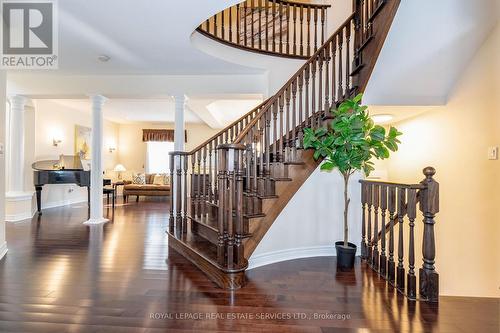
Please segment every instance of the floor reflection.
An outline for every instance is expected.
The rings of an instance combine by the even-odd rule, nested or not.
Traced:
[[[245,288],[234,292],[218,289],[197,269],[174,251],[168,251],[166,231],[168,223],[168,205],[164,202],[134,202],[117,206],[113,222],[95,226],[82,225],[87,216],[86,205],[78,205],[56,209],[47,209],[41,218],[7,225],[8,254],[0,263],[0,332],[149,332],[181,331],[302,332],[337,332],[340,327],[346,332],[498,332],[498,301],[470,300],[443,298],[439,306],[409,302],[393,291],[371,271],[358,263],[354,272],[337,272],[335,259],[326,257],[302,259],[261,267],[248,272],[248,283]],[[350,314],[349,320],[256,319],[236,320],[196,320],[154,319],[154,313],[166,314],[193,313],[217,314],[240,313],[257,315],[263,313]]]

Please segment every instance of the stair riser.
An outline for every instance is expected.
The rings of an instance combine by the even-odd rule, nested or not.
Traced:
[[[258,188],[257,186],[258,191],[258,195],[263,197],[270,196],[274,196],[275,194],[275,180],[270,178],[259,178],[258,181]]]
[[[244,208],[244,214],[247,215],[257,215],[262,213],[262,199],[257,197],[253,195],[244,195],[244,200],[243,204]]]
[[[287,178],[289,177],[288,166],[281,163],[272,163],[270,169],[271,173],[271,177],[275,179]]]
[[[258,197],[251,195],[244,194],[243,201],[243,214],[251,216],[254,215],[258,215],[262,214],[262,199]],[[217,204],[206,202],[204,212],[209,215],[211,219],[216,219],[218,215],[218,208]],[[200,212],[204,210],[201,208]]]
[[[195,220],[191,219],[191,231],[201,236],[208,241],[216,245],[218,242],[218,234],[217,232],[201,223],[196,222]]]

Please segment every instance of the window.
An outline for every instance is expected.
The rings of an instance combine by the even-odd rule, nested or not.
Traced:
[[[174,142],[164,142],[148,141],[147,144],[146,169],[146,173],[169,173],[169,152],[174,150]]]

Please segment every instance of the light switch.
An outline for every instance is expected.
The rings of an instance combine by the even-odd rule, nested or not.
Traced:
[[[488,150],[488,159],[491,160],[498,160],[498,147],[489,147]]]

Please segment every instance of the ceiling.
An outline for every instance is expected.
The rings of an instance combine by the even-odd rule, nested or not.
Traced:
[[[59,67],[58,74],[110,75],[115,74],[182,74],[186,75],[256,73],[262,73],[262,70],[229,63],[203,53],[191,45],[190,36],[199,24],[214,14],[238,2],[238,0],[219,1],[193,0],[172,1],[158,0],[139,1],[127,0],[65,0],[58,2],[59,28]],[[101,62],[97,59],[102,54],[110,57],[109,62]]]
[[[455,83],[473,56],[497,23],[499,18],[499,0],[405,0],[401,3],[367,87],[363,101],[368,104],[385,105],[442,105],[446,103]]]
[[[390,116],[390,120],[379,122],[382,125],[386,125],[395,124],[404,120],[416,117],[424,113],[433,111],[440,107],[436,106],[393,106],[369,105],[368,111],[371,116],[375,116],[386,115]]]
[[[184,117],[186,123],[205,124],[213,128],[223,128],[238,118],[247,113],[262,102],[262,96],[258,95],[218,95],[214,96],[188,96]],[[174,99],[169,97],[163,98],[153,98],[145,99],[137,98],[133,99],[129,98],[111,98],[106,101],[103,107],[103,116],[107,120],[122,124],[137,123],[173,123],[175,120],[175,106]],[[87,113],[91,113],[91,104],[90,99],[47,99],[51,102],[59,105],[69,110],[74,110]]]

